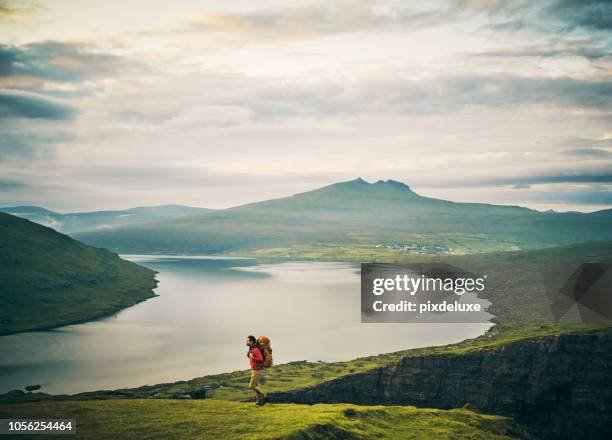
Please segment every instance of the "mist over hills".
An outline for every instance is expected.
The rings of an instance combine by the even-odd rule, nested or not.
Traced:
[[[391,180],[369,183],[359,178],[351,181],[337,183],[315,190],[286,197],[147,224],[138,224],[77,234],[78,238],[88,243],[124,253],[157,253],[212,254],[309,245],[363,246],[370,247],[393,244],[423,244],[443,246],[453,252],[461,253],[543,247],[587,241],[612,240],[612,220],[609,216],[578,213],[543,213],[523,207],[472,203],[460,203],[425,197],[413,192],[407,184]]]
[[[4,207],[0,208],[0,212],[4,212],[21,217],[65,233],[102,229],[137,223],[142,223],[170,219],[192,214],[208,212],[209,209],[170,204],[150,207],[138,207],[122,210],[111,210],[87,212],[60,213],[36,206],[26,206]]]

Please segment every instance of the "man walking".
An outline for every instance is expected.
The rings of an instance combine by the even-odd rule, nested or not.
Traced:
[[[247,355],[249,359],[251,371],[251,377],[249,387],[251,389],[256,393],[256,405],[263,406],[267,401],[267,396],[261,389],[260,384],[263,378],[264,362],[264,358],[261,350],[258,345],[255,337],[251,335],[247,337],[246,344],[249,348]]]

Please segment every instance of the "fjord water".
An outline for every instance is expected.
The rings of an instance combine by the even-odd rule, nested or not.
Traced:
[[[72,393],[102,389],[113,389],[182,380],[209,374],[234,371],[247,368],[245,337],[250,334],[271,336],[276,363],[300,360],[336,361],[418,347],[451,343],[482,334],[491,325],[482,323],[458,324],[360,324],[359,266],[343,263],[291,262],[264,264],[248,259],[159,256],[127,256],[132,260],[158,271],[158,296],[102,320],[41,332],[32,332],[0,337],[0,392],[36,384],[42,385],[41,391],[52,393]]]

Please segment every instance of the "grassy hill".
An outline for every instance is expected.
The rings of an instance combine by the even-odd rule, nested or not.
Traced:
[[[300,246],[366,247],[374,251],[377,246],[401,244],[439,245],[458,253],[535,248],[587,241],[612,240],[612,217],[578,213],[544,213],[520,207],[469,203],[457,203],[420,196],[403,183],[392,181],[365,182],[361,178],[288,197],[159,222],[77,234],[78,238],[88,243],[121,252],[208,254],[235,252],[240,253]]]
[[[257,408],[250,404],[216,401],[123,400],[119,401],[51,402],[0,406],[0,418],[76,418],[78,438],[89,439],[121,438],[126,439],[160,438],[169,439],[285,439],[289,440],[308,439],[438,439],[505,440],[530,438],[527,432],[509,418],[480,414],[464,409],[450,410],[420,409],[412,407],[374,406],[360,406],[340,404],[307,406],[303,405],[280,404]]]
[[[153,296],[152,290],[156,284],[153,271],[121,259],[114,253],[86,245],[51,229],[12,215],[0,212],[0,313],[0,335],[29,330],[44,329],[89,320],[106,315]]]
[[[178,205],[162,205],[149,207],[139,207],[122,210],[116,210],[68,213],[60,213],[36,206],[20,206],[0,208],[0,212],[4,212],[21,217],[65,233],[71,233],[79,231],[106,229],[129,224],[159,221],[211,211],[207,209]]]

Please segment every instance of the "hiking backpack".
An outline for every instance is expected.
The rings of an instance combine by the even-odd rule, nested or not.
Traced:
[[[265,336],[259,336],[257,339],[257,343],[264,359],[264,368],[270,368],[273,364],[272,349],[270,343],[270,339]]]

